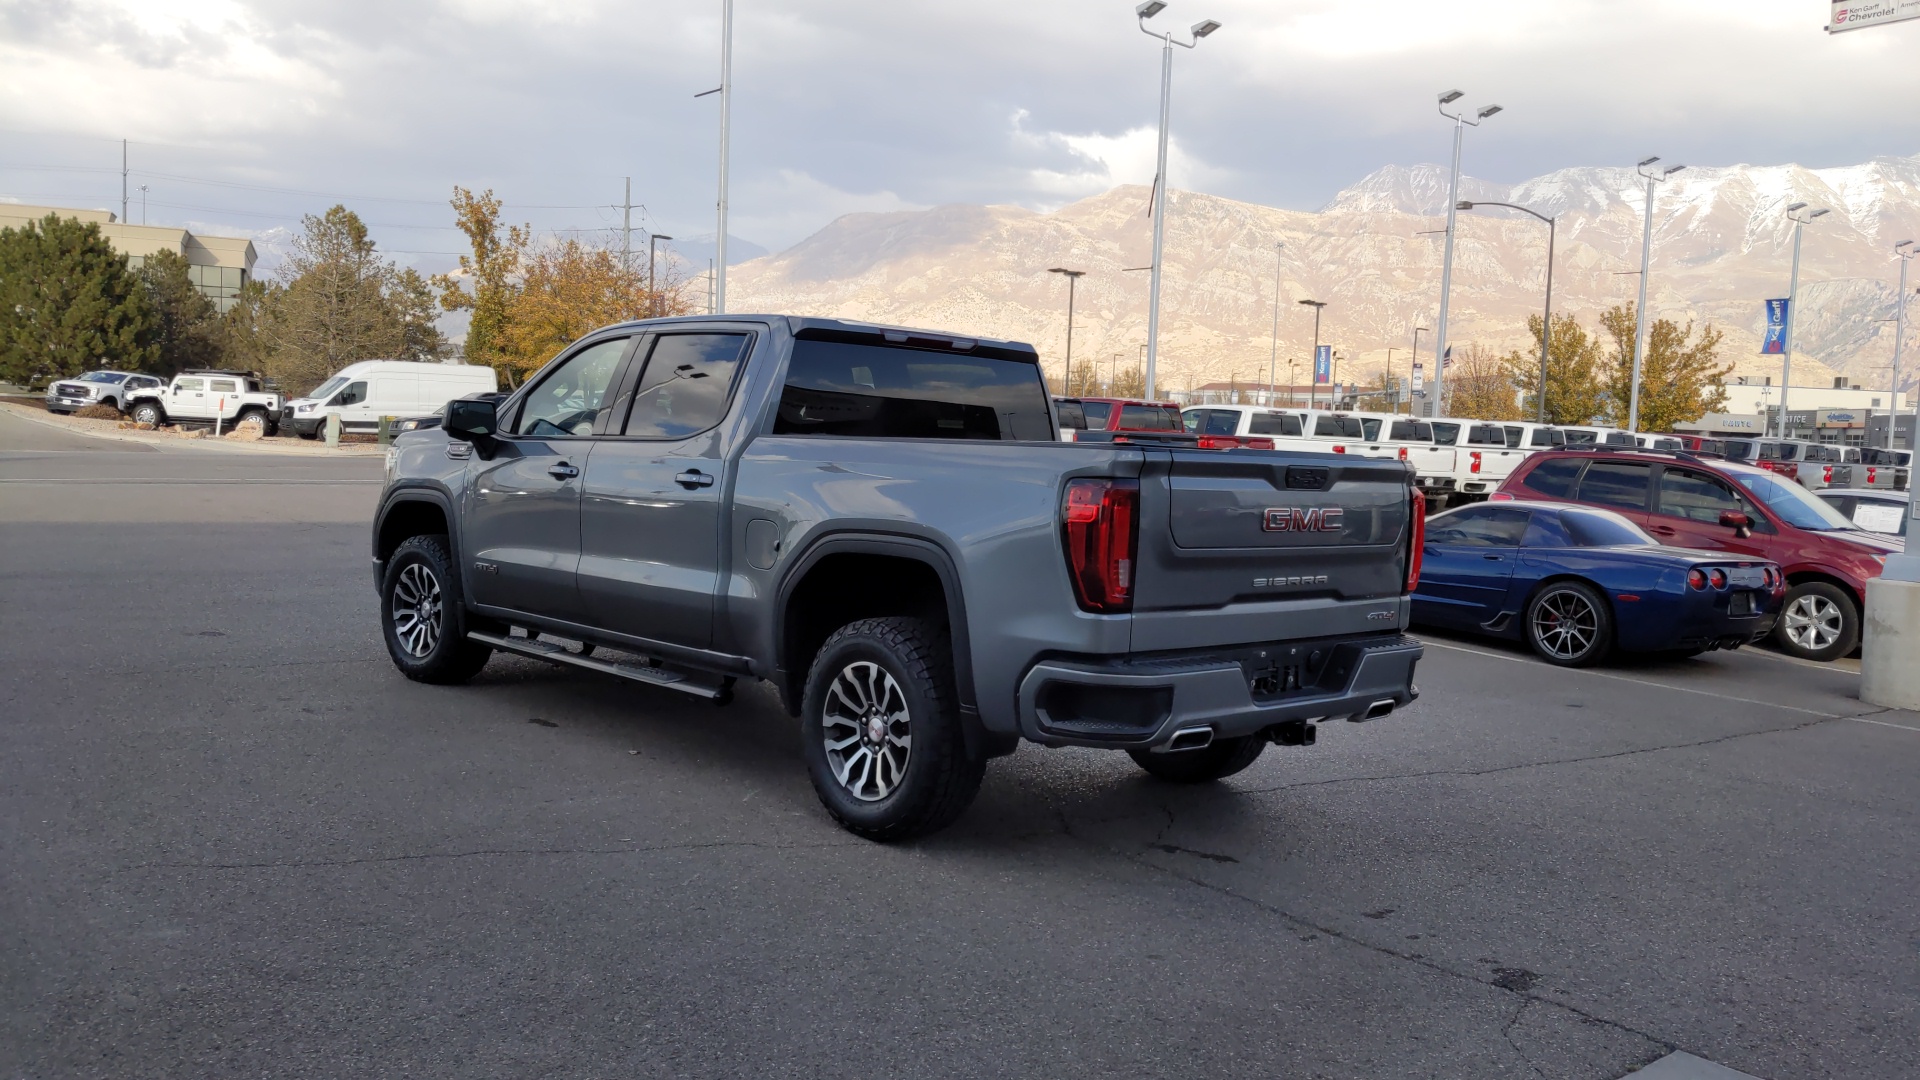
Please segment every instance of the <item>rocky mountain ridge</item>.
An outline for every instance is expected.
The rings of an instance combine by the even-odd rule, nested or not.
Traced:
[[[1342,351],[1340,380],[1369,378],[1388,362],[1405,375],[1414,326],[1431,327],[1437,312],[1447,184],[1444,166],[1385,167],[1341,192],[1318,212],[1281,210],[1177,189],[1169,193],[1160,376],[1167,389],[1231,379],[1250,384],[1306,374],[1313,333],[1312,312],[1296,300],[1325,300],[1320,339]],[[1046,213],[1010,206],[949,205],[921,211],[846,215],[789,250],[732,268],[729,306],[908,324],[1032,341],[1057,374],[1065,353],[1067,286],[1051,266],[1084,270],[1075,295],[1074,355],[1108,369],[1138,362],[1145,325],[1150,229],[1147,188],[1127,185]],[[1724,353],[1741,374],[1778,376],[1779,359],[1758,354],[1764,298],[1786,295],[1793,236],[1783,208],[1795,200],[1834,211],[1806,228],[1794,383],[1825,386],[1837,374],[1866,386],[1886,386],[1893,347],[1892,318],[1898,275],[1892,243],[1920,234],[1920,158],[1884,157],[1856,166],[1813,170],[1795,165],[1687,169],[1656,188],[1649,306],[1655,317],[1712,324],[1725,333]],[[1596,329],[1599,311],[1635,298],[1645,189],[1631,168],[1567,168],[1512,186],[1463,177],[1462,198],[1518,203],[1558,217],[1553,307]],[[1449,340],[1497,349],[1528,348],[1525,318],[1541,310],[1547,228],[1529,215],[1489,208],[1459,214]],[[1430,365],[1431,332],[1420,345]]]

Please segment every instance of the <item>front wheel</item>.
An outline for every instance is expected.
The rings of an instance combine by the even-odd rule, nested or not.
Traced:
[[[1559,666],[1580,667],[1598,663],[1611,651],[1614,639],[1613,617],[1605,601],[1593,588],[1579,582],[1563,581],[1550,584],[1534,596],[1525,613],[1528,643],[1541,659]]]
[[[485,667],[492,650],[463,636],[459,582],[446,536],[416,536],[400,544],[388,561],[380,592],[380,612],[384,637],[393,663],[408,679],[435,684],[454,684],[466,681]]]
[[[133,420],[137,423],[151,425],[156,427],[162,425],[165,421],[165,413],[157,404],[150,402],[142,402],[135,405],[131,413]]]
[[[1860,630],[1860,614],[1852,598],[1838,586],[1826,582],[1812,581],[1795,585],[1787,592],[1774,633],[1776,642],[1785,653],[1798,658],[1819,662],[1827,662],[1847,655],[1858,645]]]
[[[1216,781],[1243,771],[1255,761],[1265,748],[1266,740],[1257,734],[1217,740],[1202,749],[1167,752],[1147,750],[1130,750],[1129,754],[1138,766],[1156,778],[1173,783],[1194,784]]]
[[[241,414],[234,422],[232,426],[234,430],[244,429],[263,438],[268,434],[269,422],[264,412],[257,410],[249,410]]]
[[[803,752],[816,793],[829,813],[848,831],[875,841],[903,840],[937,831],[958,818],[976,795],[984,773],[984,761],[970,758],[964,745],[947,638],[943,630],[923,620],[904,617],[861,619],[838,629],[824,642],[809,671],[802,711]]]

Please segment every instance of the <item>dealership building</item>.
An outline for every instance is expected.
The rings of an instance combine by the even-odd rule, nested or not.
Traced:
[[[1908,395],[1884,390],[1864,389],[1837,378],[1832,386],[1792,386],[1788,396],[1787,434],[1790,438],[1843,445],[1884,445],[1886,416],[1908,411]],[[1710,436],[1759,436],[1778,433],[1779,389],[1769,378],[1726,383],[1727,403],[1723,412],[1710,413],[1691,423],[1675,424],[1676,433]],[[1911,420],[1895,430],[1911,437]],[[1878,442],[1869,437],[1870,428],[1878,427]]]
[[[119,223],[113,213],[105,211],[0,203],[0,228],[18,228],[45,218],[50,214],[96,224],[115,250],[127,256],[130,267],[138,268],[148,257],[170,250],[186,259],[190,282],[223,313],[233,306],[245,284],[252,279],[258,255],[250,239],[201,235],[179,228]]]

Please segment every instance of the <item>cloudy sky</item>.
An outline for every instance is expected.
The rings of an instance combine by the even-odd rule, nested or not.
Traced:
[[[719,0],[438,0],[0,0],[0,199],[119,209],[121,137],[131,140],[134,221],[145,184],[147,221],[261,237],[266,257],[300,215],[343,200],[374,225],[380,245],[423,269],[444,269],[460,246],[444,201],[453,184],[493,188],[540,231],[601,235],[618,224],[623,177],[632,175],[637,225],[691,240],[713,235],[717,102],[692,96],[718,84]],[[1281,207],[1313,208],[1381,164],[1444,160],[1450,130],[1434,111],[1435,92],[1456,86],[1507,111],[1469,136],[1467,172],[1510,183],[1567,165],[1626,164],[1652,153],[1697,165],[1794,162],[1821,167],[1920,150],[1920,21],[1828,37],[1825,0],[1176,0],[1156,22],[1182,26],[1212,16],[1226,25],[1194,51],[1175,50],[1173,185]],[[983,201],[1047,208],[1151,175],[1160,54],[1122,0],[736,0],[732,235],[777,251],[847,212]]]

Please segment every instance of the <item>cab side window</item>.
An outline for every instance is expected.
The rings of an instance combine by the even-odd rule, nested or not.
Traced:
[[[1226,410],[1211,410],[1206,413],[1206,418],[1199,433],[1210,435],[1230,436],[1235,434],[1240,415],[1238,412]]]
[[[623,431],[628,436],[659,438],[681,438],[702,432],[718,424],[726,413],[735,376],[746,351],[749,335],[722,333],[661,334],[654,343]]]
[[[201,378],[183,378],[176,379],[174,386],[175,392],[199,392],[205,390],[205,380]]]
[[[357,404],[366,399],[367,384],[363,381],[356,381],[343,388],[329,404],[340,406],[347,406]]]
[[[210,381],[209,388],[210,392],[232,394],[240,392],[237,380],[227,379],[215,379]]]
[[[1644,464],[1594,461],[1589,466],[1580,481],[1577,499],[1619,509],[1645,511],[1650,477],[1650,466]]]
[[[514,434],[544,437],[591,436],[630,338],[617,338],[592,345],[560,362],[528,394],[514,425]]]
[[[1504,508],[1486,507],[1468,509],[1437,517],[1429,524],[1426,538],[1428,543],[1443,545],[1486,547],[1517,547],[1526,532],[1531,515],[1529,511]]]

